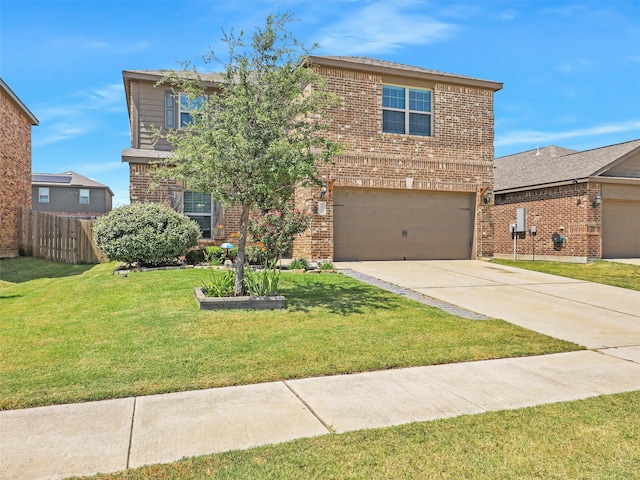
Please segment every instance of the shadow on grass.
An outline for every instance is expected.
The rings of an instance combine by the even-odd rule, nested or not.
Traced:
[[[21,283],[43,278],[57,278],[80,275],[96,266],[91,264],[76,265],[53,262],[42,259],[30,257],[15,257],[17,258],[0,259],[0,281],[12,283]]]
[[[322,308],[332,313],[343,314],[362,313],[370,309],[379,309],[388,310],[398,308],[403,300],[393,294],[350,278],[341,276],[334,276],[330,282],[319,276],[315,276],[308,274],[304,274],[300,277],[307,277],[283,284],[279,292],[286,297],[288,310],[306,312],[315,308]]]

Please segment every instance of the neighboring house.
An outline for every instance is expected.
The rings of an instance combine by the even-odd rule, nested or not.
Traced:
[[[329,109],[330,136],[348,147],[332,164],[318,164],[324,182],[322,187],[295,189],[296,204],[314,212],[311,228],[295,242],[293,256],[317,260],[466,259],[493,255],[493,230],[488,192],[493,189],[494,93],[503,87],[501,83],[456,75],[364,57],[330,57],[312,56],[307,63],[327,79],[329,89],[340,97],[342,104]],[[163,181],[152,192],[149,188],[153,180],[153,160],[170,155],[171,146],[163,142],[153,143],[151,125],[160,128],[179,128],[181,119],[190,115],[183,102],[173,96],[169,84],[154,87],[163,74],[156,71],[124,71],[123,75],[131,128],[131,148],[123,150],[122,160],[130,165],[130,201],[154,201],[168,203],[199,221],[207,238],[218,241],[238,228],[238,210],[233,208],[224,211],[207,196],[183,190],[177,182]],[[222,235],[216,236],[218,224],[225,225]],[[216,76],[207,77],[213,88]]]
[[[628,142],[580,152],[553,146],[528,151],[495,159],[494,221],[496,258],[513,258],[514,244],[508,225],[516,223],[517,210],[524,207],[526,215],[526,230],[534,226],[537,233],[534,238],[528,231],[525,238],[517,240],[517,254],[519,259],[542,259],[584,262],[594,259],[640,257],[640,139]]]
[[[32,178],[32,210],[48,212],[63,216],[83,217],[84,218],[101,216],[111,211],[113,194],[109,187],[79,174],[70,171],[61,174],[33,173]]]
[[[19,227],[18,214],[20,207],[29,208],[31,204],[31,126],[38,126],[38,120],[0,77],[0,251],[0,258],[17,256],[19,247]]]

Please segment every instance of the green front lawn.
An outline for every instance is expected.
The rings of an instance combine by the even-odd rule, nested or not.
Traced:
[[[248,479],[391,479],[484,480],[507,479],[616,479],[640,479],[640,391],[522,409],[481,414],[387,428],[328,435],[242,451],[236,451],[188,459],[167,465],[153,465],[125,472],[95,477],[104,480],[125,479],[129,480]]]
[[[640,266],[607,261],[598,261],[586,264],[548,261],[523,261],[501,260],[493,260],[493,262],[503,265],[511,266],[561,276],[635,290],[640,290]]]
[[[288,298],[287,311],[234,311],[228,312],[198,311],[192,289],[207,280],[210,272],[198,269],[130,273],[127,277],[112,274],[116,264],[103,264],[91,267],[66,266],[29,258],[0,261],[0,409],[6,409],[272,381],[286,379],[505,357],[536,355],[581,349],[576,345],[547,337],[498,320],[480,321],[466,320],[337,274],[283,274],[280,291]]]

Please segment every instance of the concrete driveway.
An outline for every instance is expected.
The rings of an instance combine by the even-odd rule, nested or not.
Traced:
[[[335,265],[340,269],[350,269],[493,318],[502,319],[514,324],[551,336],[576,343],[591,349],[606,350],[608,354],[640,361],[640,292],[493,264],[487,261],[457,261],[340,262]]]

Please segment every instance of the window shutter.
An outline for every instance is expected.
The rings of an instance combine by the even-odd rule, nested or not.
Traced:
[[[165,91],[165,127],[168,129],[176,129],[176,102],[173,93],[170,91]]]

